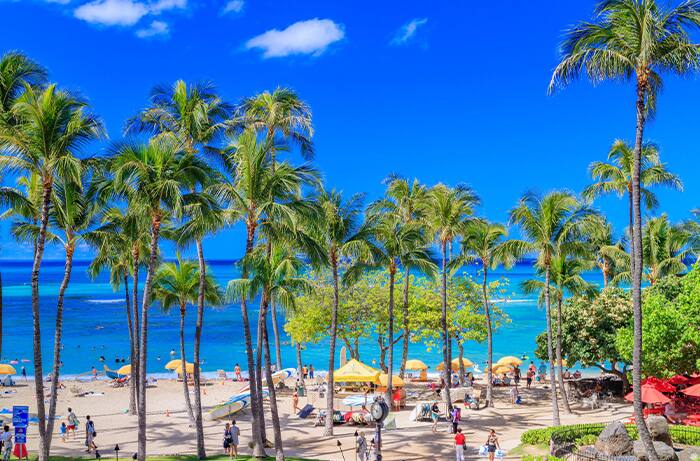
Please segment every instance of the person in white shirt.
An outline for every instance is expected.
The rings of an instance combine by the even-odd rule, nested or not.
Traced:
[[[12,453],[13,444],[12,440],[13,436],[9,426],[5,424],[2,435],[0,437],[1,442],[2,440],[3,448],[3,461],[10,461]]]

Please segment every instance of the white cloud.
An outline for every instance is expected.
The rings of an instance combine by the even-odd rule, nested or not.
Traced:
[[[406,43],[414,37],[420,27],[426,24],[428,20],[427,18],[414,18],[406,24],[401,27],[397,32],[391,42],[391,44],[396,45],[401,45]]]
[[[168,24],[162,21],[154,20],[148,27],[140,29],[136,31],[136,35],[140,38],[150,38],[158,36],[165,36],[169,35],[169,28]]]
[[[96,0],[79,6],[74,12],[75,17],[91,23],[113,26],[128,26],[136,24],[142,17],[148,14],[149,8],[142,3],[129,0]]]
[[[276,57],[282,57],[295,54],[312,54],[316,56],[324,52],[329,45],[344,38],[345,33],[342,26],[329,19],[315,19],[297,22],[282,30],[272,29],[247,41],[245,46],[249,49],[258,48],[263,50],[263,57],[267,58]]]
[[[245,5],[244,0],[229,0],[225,5],[221,12],[222,14],[233,13],[237,13],[241,12]]]
[[[159,0],[151,5],[150,9],[155,15],[163,11],[174,9],[185,9],[187,6],[187,0]]]

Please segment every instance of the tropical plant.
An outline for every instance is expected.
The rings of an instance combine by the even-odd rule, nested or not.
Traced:
[[[109,163],[109,169],[112,173],[115,193],[127,200],[130,209],[148,217],[150,221],[150,247],[146,278],[142,297],[139,356],[139,367],[138,434],[138,460],[144,461],[146,454],[146,386],[148,323],[148,308],[151,302],[153,284],[159,252],[159,241],[162,223],[171,215],[176,216],[181,214],[183,206],[183,194],[206,181],[210,169],[201,160],[183,150],[180,144],[169,138],[157,138],[146,144],[123,143],[114,146]]]
[[[82,172],[81,163],[75,155],[88,142],[103,135],[102,123],[88,111],[85,103],[68,92],[57,89],[55,85],[40,89],[26,85],[8,112],[0,118],[0,166],[9,172],[19,172],[27,175],[36,174],[41,184],[41,203],[32,269],[32,306],[33,318],[34,370],[36,382],[43,382],[43,364],[41,350],[39,295],[39,276],[46,240],[54,182],[58,177],[67,182],[79,182]],[[39,421],[39,457],[41,461],[48,460],[52,434],[47,432],[48,422],[44,401],[44,388],[36,385],[35,392]]]
[[[618,280],[618,275],[629,267],[630,256],[625,251],[623,242],[614,238],[612,226],[604,215],[600,215],[591,218],[586,226],[584,233],[584,240],[590,248],[589,257],[591,263],[599,269],[603,278],[603,288],[606,288],[609,284],[614,283]]]
[[[508,234],[506,227],[497,223],[492,223],[482,219],[469,222],[461,235],[461,253],[455,261],[456,266],[478,262],[482,269],[482,297],[486,326],[487,348],[487,379],[486,406],[493,406],[492,373],[493,351],[493,326],[491,315],[488,287],[488,271],[502,265],[507,268],[511,268],[517,258],[506,238]]]
[[[555,191],[543,196],[528,192],[523,196],[516,207],[510,211],[510,222],[519,225],[524,240],[513,240],[511,245],[516,254],[534,253],[537,255],[536,266],[544,272],[544,302],[546,311],[548,342],[547,340],[551,387],[550,387],[554,425],[560,424],[554,366],[554,362],[551,307],[551,277],[553,260],[557,255],[570,253],[575,255],[583,249],[580,240],[581,228],[587,217],[591,215],[591,210],[582,204],[569,192]]]
[[[425,219],[430,231],[439,245],[441,253],[441,293],[442,309],[441,322],[443,345],[442,350],[447,388],[451,388],[451,363],[451,342],[447,325],[448,299],[447,295],[448,283],[448,267],[450,263],[451,255],[448,259],[448,246],[451,250],[454,240],[463,233],[473,214],[473,207],[479,203],[478,197],[470,188],[463,186],[452,188],[439,183],[428,191],[428,205],[429,212]],[[446,395],[448,408],[452,407],[451,398],[448,391]]]
[[[700,51],[689,35],[689,30],[700,26],[700,4],[694,1],[684,1],[674,7],[662,7],[654,0],[603,0],[596,7],[593,20],[579,23],[569,29],[561,45],[561,60],[554,70],[549,87],[550,93],[557,87],[565,86],[585,74],[593,83],[609,80],[631,80],[635,83],[636,131],[632,165],[632,189],[633,217],[632,242],[632,286],[635,324],[634,333],[635,339],[633,371],[633,385],[635,414],[640,436],[651,461],[658,459],[643,417],[641,397],[642,339],[641,287],[642,277],[642,241],[641,198],[640,187],[644,131],[647,119],[655,113],[657,95],[662,86],[662,73],[667,72],[683,75],[698,68],[700,64]]]
[[[186,366],[187,362],[185,350],[185,321],[187,305],[197,303],[199,296],[199,287],[200,281],[198,264],[190,261],[183,261],[178,253],[177,261],[172,263],[162,263],[156,273],[153,284],[153,300],[159,302],[163,310],[168,311],[174,307],[179,307],[180,325],[179,330],[181,370],[185,405],[191,424],[194,424],[195,418],[192,406],[190,401]],[[207,274],[205,281],[204,295],[207,302],[212,305],[220,305],[222,294],[212,276]]]

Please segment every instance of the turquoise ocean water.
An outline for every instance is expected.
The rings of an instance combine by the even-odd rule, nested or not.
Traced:
[[[64,342],[62,375],[88,372],[93,365],[102,370],[101,355],[105,358],[105,364],[113,368],[119,367],[114,358],[125,358],[128,364],[128,338],[123,290],[114,293],[106,274],[92,281],[86,272],[88,261],[77,261],[65,300],[64,317]],[[32,323],[30,278],[31,262],[2,260],[0,264],[3,280],[3,362],[16,359],[32,374],[31,362],[20,362],[32,359]],[[509,302],[500,304],[513,321],[498,330],[494,338],[494,359],[507,355],[533,355],[535,337],[545,326],[544,310],[538,309],[534,297],[523,296],[519,289],[519,282],[534,277],[531,263],[521,262],[510,270],[498,270],[492,273],[492,279],[503,277],[509,279]],[[203,371],[231,370],[237,361],[244,367],[245,353],[239,306],[232,304],[206,310],[202,345]],[[170,359],[170,351],[178,348],[179,313],[165,313],[155,306],[149,315],[148,373],[162,373],[164,364]],[[45,373],[49,371],[53,343],[56,297],[63,270],[63,261],[44,261],[41,275],[41,320]],[[303,363],[312,363],[319,371],[327,368],[328,339],[308,347],[303,351]],[[209,261],[211,271],[222,285],[238,274],[233,261]],[[439,349],[428,350],[424,344],[410,344],[409,357],[423,360],[432,367],[441,361]],[[484,363],[486,356],[486,344],[471,342],[465,346],[465,356],[477,363]],[[361,359],[370,363],[380,355],[374,339],[368,338],[361,343]],[[294,349],[285,334],[282,340],[283,367],[294,367],[296,362]],[[195,308],[188,311],[187,350],[191,359]],[[588,281],[599,282],[600,277],[596,271],[584,275]],[[257,319],[257,303],[252,303],[250,318]],[[465,271],[477,276],[478,267],[466,267]]]

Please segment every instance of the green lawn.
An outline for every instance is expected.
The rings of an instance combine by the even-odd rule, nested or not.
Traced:
[[[183,455],[181,456],[151,456],[147,457],[147,461],[197,461],[197,457],[193,455]],[[94,459],[94,456],[88,457],[66,457],[52,456],[50,461],[66,461]],[[216,456],[211,456],[206,458],[207,461],[230,461],[229,456],[223,455],[218,455]],[[240,455],[234,460],[241,461],[257,460],[259,459],[248,456]],[[285,457],[286,460],[293,461],[319,461],[321,460],[316,460],[291,457]],[[119,458],[127,461],[131,461],[131,456],[122,457]],[[113,456],[103,456],[103,459],[115,459]],[[274,460],[274,457],[267,457],[266,460]],[[29,457],[32,461],[36,460],[36,457]]]

